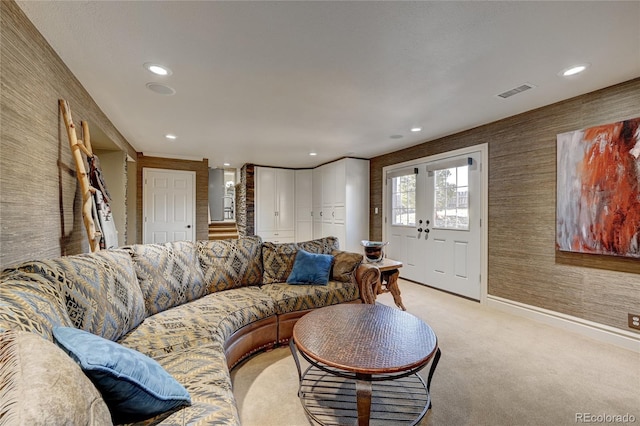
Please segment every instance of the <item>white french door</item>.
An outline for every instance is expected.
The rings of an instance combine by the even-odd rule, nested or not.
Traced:
[[[185,171],[143,168],[143,243],[160,243],[184,240],[195,241],[195,171]]]
[[[425,193],[426,175],[424,164],[418,164],[410,167],[396,170],[387,174],[387,190],[390,201],[388,205],[390,210],[386,215],[386,239],[389,243],[385,248],[386,257],[404,262],[401,272],[401,277],[418,282],[424,282],[425,268],[422,237],[423,219],[426,209],[426,200],[424,196],[417,196]]]
[[[443,155],[423,159],[412,165],[386,171],[385,237],[389,244],[386,249],[387,257],[402,261],[404,266],[399,270],[401,277],[477,300],[482,297],[482,284],[483,234],[481,226],[484,193],[481,152],[476,151],[450,156]]]

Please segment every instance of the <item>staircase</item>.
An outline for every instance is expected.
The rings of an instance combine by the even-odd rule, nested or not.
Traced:
[[[208,234],[208,239],[211,240],[238,239],[238,233],[237,228],[235,222],[219,221],[209,223]]]

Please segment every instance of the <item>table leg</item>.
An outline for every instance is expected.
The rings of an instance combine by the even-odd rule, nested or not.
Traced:
[[[368,375],[359,376],[356,380],[356,392],[357,402],[358,422],[358,426],[369,426],[371,406],[372,383]]]
[[[390,293],[392,294],[395,304],[404,311],[407,311],[403,304],[399,287],[397,282],[399,275],[399,270],[395,269],[397,270],[389,271],[386,276],[387,282],[386,286]]]

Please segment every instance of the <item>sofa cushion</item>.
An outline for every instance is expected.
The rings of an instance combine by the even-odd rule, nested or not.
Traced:
[[[112,424],[110,412],[100,393],[73,360],[53,343],[36,334],[28,332],[9,330],[0,334],[0,387],[2,395],[0,399],[0,419],[2,424],[23,425],[75,425],[100,426]]]
[[[137,276],[144,298],[147,316],[152,315],[201,297],[206,293],[206,287],[202,271],[199,265],[195,242],[179,241],[160,244],[141,244],[130,246],[126,248],[130,253],[134,263]]]
[[[331,254],[334,256],[334,260],[331,273],[331,279],[334,280],[344,282],[349,282],[355,279],[354,273],[363,260],[363,254],[348,252],[338,250],[334,250]]]
[[[250,285],[260,285],[262,281],[263,270],[262,265],[262,239],[258,236],[229,240],[199,241],[197,246],[199,259],[205,282],[207,286],[207,293],[219,291]]]
[[[183,385],[191,395],[192,405],[172,414],[167,418],[163,416],[142,424],[155,424],[160,420],[162,425],[180,426],[185,425],[211,425],[240,426],[240,419],[232,388],[232,383],[224,353],[223,344],[219,342],[212,342],[205,344],[197,345],[187,351],[172,352],[156,358],[160,365]]]
[[[131,259],[127,251],[119,249],[98,251],[94,253],[60,257],[56,259],[30,262],[21,265],[19,269],[40,274],[59,283],[69,317],[74,327],[103,337],[110,340],[116,340],[139,324],[145,317],[144,303],[142,293],[138,284]]]
[[[301,249],[311,253],[330,254],[332,250],[340,249],[337,237],[326,237],[324,238],[296,243],[281,243],[279,244],[268,242],[263,243],[262,256],[264,273],[263,280],[263,284],[282,283],[286,281],[292,270],[296,255],[298,250]]]
[[[3,271],[0,275],[0,331],[11,329],[29,331],[36,333],[52,341],[52,326],[71,326],[72,324],[65,307],[65,302],[61,288],[60,283],[42,275],[13,269]]]
[[[357,300],[359,296],[358,284],[351,282],[329,281],[326,286],[312,285],[294,285],[283,283],[277,283],[265,285],[260,289],[275,301],[278,314],[293,312],[316,308]]]
[[[298,250],[294,262],[292,270],[286,281],[288,284],[311,284],[326,285],[329,279],[334,256],[326,254],[309,253],[304,250]]]
[[[216,341],[222,343],[234,332],[240,328],[251,323],[275,314],[276,310],[274,301],[257,287],[243,287],[234,289],[213,293],[202,298],[169,310],[159,313],[148,318],[137,328],[121,339],[119,343],[142,352],[155,359],[169,353],[187,350]]]
[[[143,420],[191,404],[190,394],[181,385],[154,360],[136,351],[82,330],[68,327],[54,327],[53,332],[56,343],[76,361],[101,392],[115,422],[122,423]]]

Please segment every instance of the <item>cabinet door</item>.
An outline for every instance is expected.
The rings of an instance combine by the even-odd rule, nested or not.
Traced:
[[[346,201],[346,187],[347,183],[346,176],[346,171],[347,159],[343,159],[334,163],[334,168],[333,173],[334,177],[333,186],[334,186],[333,199],[332,203],[335,205],[340,205],[344,206]]]
[[[312,170],[295,170],[295,189],[296,211],[296,224],[295,235],[296,241],[307,241],[313,239],[313,218],[312,211],[313,199]]]
[[[336,172],[335,174],[336,167],[336,163],[331,163],[321,166],[322,172],[322,204],[325,206],[329,205],[334,204],[335,200]]]
[[[323,238],[322,223],[322,167],[316,167],[312,173],[312,199],[313,231],[313,239]]]
[[[277,229],[295,231],[295,174],[294,170],[278,169],[277,172],[276,182],[277,213]]]
[[[276,221],[277,216],[276,175],[276,170],[270,168],[256,167],[256,231],[271,232],[277,230]]]

